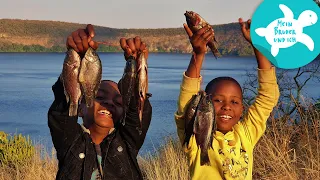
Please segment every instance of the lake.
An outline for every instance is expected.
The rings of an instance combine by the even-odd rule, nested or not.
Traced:
[[[17,132],[26,135],[30,135],[36,142],[51,148],[52,146],[50,134],[47,124],[47,112],[53,100],[53,95],[51,87],[60,75],[65,54],[63,53],[0,53],[0,131],[4,131],[8,133],[13,133]],[[148,62],[149,64],[149,92],[153,94],[150,100],[153,107],[153,115],[151,124],[144,144],[141,151],[142,153],[158,147],[164,137],[171,135],[176,136],[176,129],[173,115],[176,109],[176,102],[183,73],[187,68],[191,54],[154,54],[150,53]],[[254,71],[257,66],[254,57],[226,57],[216,60],[210,53],[206,58],[202,72],[203,78],[203,88],[212,79],[218,76],[230,76],[235,78],[241,85],[245,80],[246,71]],[[99,53],[103,66],[103,79],[109,79],[117,82],[121,77],[124,69],[125,61],[122,53]],[[309,97],[320,98],[320,85],[314,81],[310,81],[306,86],[304,93],[305,96]]]

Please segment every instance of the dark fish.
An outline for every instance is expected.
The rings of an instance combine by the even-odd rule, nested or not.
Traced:
[[[192,11],[186,11],[185,15],[188,26],[191,30],[194,33],[198,31],[200,29],[206,26],[211,25],[205,21],[200,15]],[[221,57],[221,54],[217,48],[218,46],[216,39],[215,38],[211,41],[209,41],[207,45],[208,45],[212,52],[215,57]]]
[[[214,109],[212,101],[210,96],[205,95],[201,98],[196,114],[193,131],[194,132],[197,145],[200,146],[201,153],[200,157],[200,161],[201,165],[210,165],[210,162],[208,154],[208,149],[213,147],[212,146],[213,136],[214,135],[216,126],[215,123]]]
[[[193,128],[196,112],[198,106],[201,99],[205,92],[204,91],[200,91],[195,95],[194,95],[190,101],[190,102],[187,109],[184,117],[185,121],[185,135],[186,135],[185,139],[185,143],[189,143],[190,138],[193,133]]]
[[[79,76],[79,80],[81,87],[82,91],[84,94],[87,107],[92,107],[97,92],[99,88],[102,76],[102,66],[101,61],[98,55],[92,48],[88,48],[88,49],[84,57],[81,62],[81,64]]]
[[[129,57],[126,63],[126,66],[125,66],[123,75],[120,83],[119,84],[119,89],[123,97],[124,106],[125,108],[125,113],[128,110],[131,98],[133,95],[133,91],[135,87],[136,74],[136,70],[137,66],[135,58],[132,56],[130,57]]]
[[[140,53],[137,63],[138,67],[137,72],[137,78],[138,86],[137,84],[138,90],[138,95],[139,99],[138,102],[138,106],[139,118],[141,122],[143,113],[144,103],[147,95],[148,89],[148,69],[147,60],[145,57],[144,51]]]
[[[78,82],[79,70],[81,61],[80,57],[77,52],[72,49],[69,49],[66,54],[66,56],[64,60],[62,74],[61,73],[61,78],[64,88],[64,93],[66,97],[66,99],[69,104],[70,101],[69,112],[69,116],[77,116],[78,104],[79,101],[81,97],[81,91],[79,81]]]

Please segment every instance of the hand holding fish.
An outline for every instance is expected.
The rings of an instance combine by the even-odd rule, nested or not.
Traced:
[[[148,66],[147,62],[148,56],[148,51],[145,43],[141,41],[140,37],[135,37],[134,39],[130,38],[130,39],[121,38],[120,41],[121,48],[124,50],[124,55],[127,62],[122,80],[123,81],[120,85],[120,92],[124,95],[126,110],[129,105],[131,97],[134,96],[138,97],[136,106],[138,111],[139,117],[140,122],[142,122],[143,115],[144,103],[147,97],[148,87]]]
[[[69,49],[73,49],[78,53],[81,55],[84,55],[90,46],[93,50],[96,50],[98,47],[98,43],[92,40],[95,35],[94,29],[92,25],[90,24],[88,24],[86,28],[87,29],[79,29],[71,33],[68,37],[66,43],[67,48]]]
[[[207,51],[207,43],[212,40],[214,39],[214,31],[210,25],[206,26],[200,29],[193,34],[192,30],[189,28],[187,24],[183,24],[185,30],[188,35],[193,48],[194,53],[198,55],[202,55],[206,53]]]
[[[245,39],[251,44],[252,44],[250,33],[250,31],[251,19],[250,19],[246,22],[244,22],[242,18],[238,18],[240,19],[238,20],[241,27],[241,30]]]
[[[126,60],[131,56],[135,57],[133,58],[136,59],[140,57],[138,57],[141,52],[144,52],[146,60],[148,57],[148,51],[145,43],[140,40],[142,39],[138,36],[134,38],[124,39],[126,38],[121,38],[120,41],[121,48],[124,50],[124,55]]]

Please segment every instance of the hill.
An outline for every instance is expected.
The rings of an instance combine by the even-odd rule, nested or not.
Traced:
[[[87,25],[82,24],[53,21],[23,20],[15,19],[0,19],[0,52],[61,52],[65,51],[65,41],[67,36],[73,31],[79,28],[83,28]],[[192,49],[187,36],[183,28],[142,29],[120,29],[98,26],[94,26],[96,34],[95,40],[108,42],[108,45],[102,45],[99,47],[99,51],[108,52],[115,52],[120,51],[119,44],[119,40],[122,36],[127,38],[138,36],[142,37],[149,47],[150,52],[176,52],[183,53],[190,52]],[[253,53],[250,46],[242,36],[238,23],[229,23],[231,24],[215,25],[213,26],[219,46],[220,52],[224,55],[252,55]]]

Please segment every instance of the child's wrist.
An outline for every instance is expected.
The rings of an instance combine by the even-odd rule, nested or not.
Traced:
[[[205,54],[205,52],[197,52],[193,51],[193,54],[196,56],[204,56]]]

